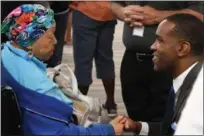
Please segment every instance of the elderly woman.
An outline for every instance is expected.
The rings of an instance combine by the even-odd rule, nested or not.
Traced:
[[[24,135],[97,135],[117,135],[122,134],[124,119],[121,115],[115,119],[109,124],[94,124],[87,128],[74,124],[72,120],[73,110],[73,104],[71,100],[66,97],[53,81],[50,80],[46,75],[46,66],[42,61],[48,60],[52,56],[54,47],[57,42],[54,35],[55,29],[55,21],[53,18],[54,13],[51,9],[47,9],[40,5],[34,4],[36,5],[23,5],[18,7],[9,14],[4,20],[1,27],[1,33],[6,34],[10,41],[8,41],[2,45],[1,61],[2,69],[2,84],[8,85],[13,88],[18,100],[22,115],[22,127]]]

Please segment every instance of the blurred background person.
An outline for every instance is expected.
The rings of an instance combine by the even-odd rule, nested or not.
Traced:
[[[75,67],[75,74],[77,78],[78,82],[78,87],[81,92],[86,95],[88,92],[89,88],[92,83],[92,70],[93,60],[95,61],[97,74],[97,78],[101,79],[103,83],[105,90],[107,98],[105,104],[103,105],[108,111],[110,117],[116,116],[117,112],[117,109],[114,98],[115,82],[115,72],[113,58],[112,44],[114,35],[115,27],[117,22],[110,9],[110,1],[103,1],[105,2],[100,1],[88,2],[82,1],[84,2],[73,2],[72,8],[74,9],[72,13],[73,42],[74,59]]]

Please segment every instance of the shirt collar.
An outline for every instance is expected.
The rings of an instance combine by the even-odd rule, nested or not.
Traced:
[[[35,57],[34,56],[30,57],[29,56],[29,52],[27,52],[21,49],[15,47],[11,44],[12,43],[8,41],[4,44],[2,45],[8,47],[9,50],[14,53],[18,56],[19,56],[29,61],[33,61],[36,65],[44,71],[46,71],[47,64],[44,63]]]
[[[190,71],[198,62],[196,62],[192,65],[181,74],[175,79],[173,81],[173,87],[175,91],[175,94],[179,89],[182,84],[183,84],[184,80],[185,79],[187,75]]]

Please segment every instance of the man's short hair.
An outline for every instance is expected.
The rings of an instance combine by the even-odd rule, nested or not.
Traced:
[[[171,22],[175,24],[174,31],[173,29],[173,34],[174,34],[185,41],[190,43],[191,45],[191,50],[192,54],[197,56],[204,55],[204,23],[196,17],[192,15],[188,14],[176,14],[171,16],[170,16],[166,18],[166,20]]]

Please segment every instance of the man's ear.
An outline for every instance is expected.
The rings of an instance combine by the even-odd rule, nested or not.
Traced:
[[[177,49],[177,53],[178,57],[182,57],[188,55],[189,54],[191,50],[191,46],[189,42],[183,41],[181,42],[180,43],[180,44]]]

